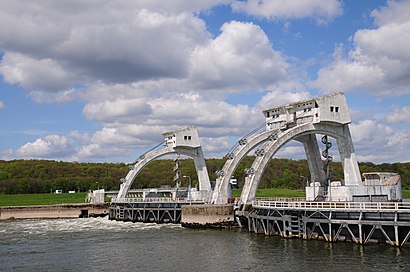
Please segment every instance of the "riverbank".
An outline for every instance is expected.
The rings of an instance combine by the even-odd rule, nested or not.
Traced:
[[[49,205],[27,206],[18,206],[0,207],[0,220],[34,219],[56,219],[69,218],[92,217],[104,216],[108,215],[109,207],[109,203],[101,204],[85,204],[67,204]]]

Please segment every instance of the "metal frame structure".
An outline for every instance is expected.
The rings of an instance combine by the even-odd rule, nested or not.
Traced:
[[[205,201],[198,200],[194,201],[185,199],[178,199],[174,200],[168,199],[115,199],[110,203],[109,212],[109,219],[112,220],[137,222],[152,223],[180,223],[181,217],[181,206],[185,205],[200,204],[204,204]]]
[[[248,212],[244,212],[243,216],[248,220],[248,228],[249,232],[262,233],[266,235],[276,235],[288,238],[299,238],[307,240],[314,239],[320,239],[328,242],[347,241],[351,241],[363,245],[371,243],[385,243],[394,246],[401,247],[407,245],[410,241],[410,203],[374,202],[317,202],[295,201],[277,201],[257,200],[252,203],[252,209]]]

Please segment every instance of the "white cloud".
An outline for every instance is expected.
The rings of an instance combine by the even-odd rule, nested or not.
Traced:
[[[408,137],[410,131],[398,131],[388,126],[373,120],[364,120],[357,123],[353,123],[351,126],[351,131],[354,145],[356,150],[356,154],[359,161],[384,162],[394,162],[398,160],[403,161],[409,161],[410,157],[407,151],[408,150],[402,147],[410,145],[410,137]]]
[[[282,55],[272,49],[272,45],[266,35],[260,27],[252,23],[245,23],[233,21],[222,26],[220,35],[206,44],[197,46],[191,56],[192,69],[191,70],[190,81],[194,82],[194,86],[201,88],[214,89],[226,88],[243,90],[250,89],[259,89],[286,78],[290,66]]]
[[[157,8],[148,9],[132,1],[109,1],[69,4],[65,2],[54,3],[48,2],[26,3],[24,7],[9,0],[0,11],[0,47],[4,52],[1,71],[7,82],[20,85],[30,90],[52,90],[56,91],[74,86],[77,83],[91,83],[101,81],[112,83],[119,82],[132,82],[145,79],[173,77],[179,78],[186,76],[188,65],[187,56],[196,46],[206,42],[210,36],[202,20],[190,13],[172,13],[161,11],[167,5],[161,5]],[[199,8],[211,7],[212,3],[195,5]],[[185,2],[189,8],[189,2]]]
[[[88,103],[84,108],[83,112],[86,117],[90,119],[95,120],[107,122],[132,122],[137,118],[135,117],[142,118],[150,114],[152,110],[150,105],[142,99],[117,99],[113,101],[93,102]]]
[[[362,29],[357,31],[354,36],[354,44],[355,48],[349,52],[348,56],[344,58],[338,53],[339,48],[335,49],[336,54],[333,62],[327,66],[319,70],[317,79],[312,84],[313,87],[317,87],[324,91],[337,89],[346,91],[360,89],[364,89],[377,94],[384,95],[396,95],[406,93],[410,93],[410,54],[408,48],[410,41],[410,1],[402,1],[398,2],[388,1],[386,6],[378,10],[372,12],[377,28],[373,29]]]
[[[399,23],[408,22],[409,18],[410,1],[387,1],[387,5],[380,8],[380,9],[372,11],[372,15],[375,19],[376,25],[380,26],[392,23]]]
[[[399,122],[410,123],[410,107],[406,106],[406,107],[397,108],[392,114],[387,115],[386,120],[389,122],[394,123]]]
[[[226,153],[231,147],[227,136],[222,136],[224,137],[211,137],[213,138],[207,137],[201,137],[201,145],[203,146],[204,152],[204,153],[211,154],[216,154],[217,157],[221,157],[221,153],[223,157],[225,151]],[[199,133],[201,132],[200,130]]]
[[[51,91],[60,90],[69,87],[71,82],[71,75],[61,67],[58,62],[50,58],[42,59],[35,59],[19,53],[6,53],[0,64],[0,71],[3,75],[6,82],[13,84],[19,84],[24,87],[29,89],[36,90]]]
[[[32,142],[28,142],[16,150],[15,155],[20,158],[64,158],[72,153],[72,148],[70,139],[64,136],[54,135],[48,135],[44,137],[39,138]]]
[[[206,155],[223,155],[231,146],[231,142],[264,122],[261,110],[311,97],[301,80],[295,80],[295,68],[290,59],[275,49],[264,31],[256,24],[232,21],[224,24],[219,35],[212,37],[203,20],[194,14],[231,1],[186,0],[172,1],[151,0],[137,1],[104,1],[45,1],[29,2],[23,7],[15,1],[7,1],[0,11],[0,47],[5,52],[0,64],[0,71],[8,83],[18,84],[28,89],[32,98],[38,102],[63,102],[75,100],[84,100],[83,116],[100,124],[101,128],[91,133],[69,132],[66,136],[58,135],[43,136],[22,146],[18,150],[8,152],[10,158],[52,158],[85,161],[107,158],[133,156],[135,150],[146,150],[163,140],[161,133],[188,125],[197,125]],[[355,36],[355,49],[350,52],[347,58],[342,56],[338,47],[335,51],[334,62],[320,71],[315,86],[326,90],[366,88],[380,92],[393,89],[406,93],[409,53],[404,48],[407,43],[408,18],[401,3],[393,4],[389,2],[386,8],[372,13],[377,25],[376,29],[358,31]],[[319,22],[329,21],[342,13],[341,1],[310,1],[286,1],[278,8],[279,1],[236,1],[232,6],[235,10],[271,19],[313,18]],[[359,158],[369,158],[367,154],[377,154],[373,160],[392,160],[394,152],[405,152],[399,148],[400,143],[409,143],[404,132],[398,132],[374,121],[366,120],[353,125],[352,131],[357,140]],[[224,101],[227,94],[250,91],[267,93],[254,106],[234,105]],[[277,155],[303,157],[304,153],[300,145],[290,144]],[[393,123],[400,119],[393,113],[388,120]],[[395,43],[382,43],[386,39]],[[404,107],[398,114],[407,112]]]
[[[236,1],[231,4],[234,11],[241,11],[254,16],[267,18],[270,19],[288,19],[312,17],[320,23],[326,22],[342,14],[343,13],[343,9],[341,1],[335,0],[322,1],[320,0],[303,0],[305,1],[291,0],[284,1],[276,0],[249,0],[245,1]]]
[[[286,82],[285,84],[281,84],[276,88],[272,90],[262,97],[258,103],[257,107],[260,111],[264,110],[283,105],[289,103],[309,99],[310,95],[306,90],[295,88],[296,86],[291,82]],[[282,91],[287,90],[289,91]]]

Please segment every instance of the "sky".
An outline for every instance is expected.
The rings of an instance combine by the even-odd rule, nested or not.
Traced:
[[[352,120],[350,127],[358,160],[377,163],[410,161],[410,35],[410,1],[350,0],[242,0],[87,0],[36,0],[0,0],[0,160],[45,159],[86,162],[130,162],[163,140],[161,133],[185,126],[197,126],[206,158],[222,157],[238,139],[264,122],[262,110],[288,103],[340,91],[345,92]],[[305,159],[303,145],[289,142],[276,156],[294,159]]]

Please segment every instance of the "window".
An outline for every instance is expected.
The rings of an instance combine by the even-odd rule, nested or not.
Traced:
[[[330,111],[333,112],[334,112],[334,107],[332,106],[330,106]]]
[[[266,117],[270,117],[270,113],[268,112],[266,112]]]
[[[184,136],[184,140],[191,140],[191,136]]]
[[[335,107],[335,112],[339,112],[339,107]]]

